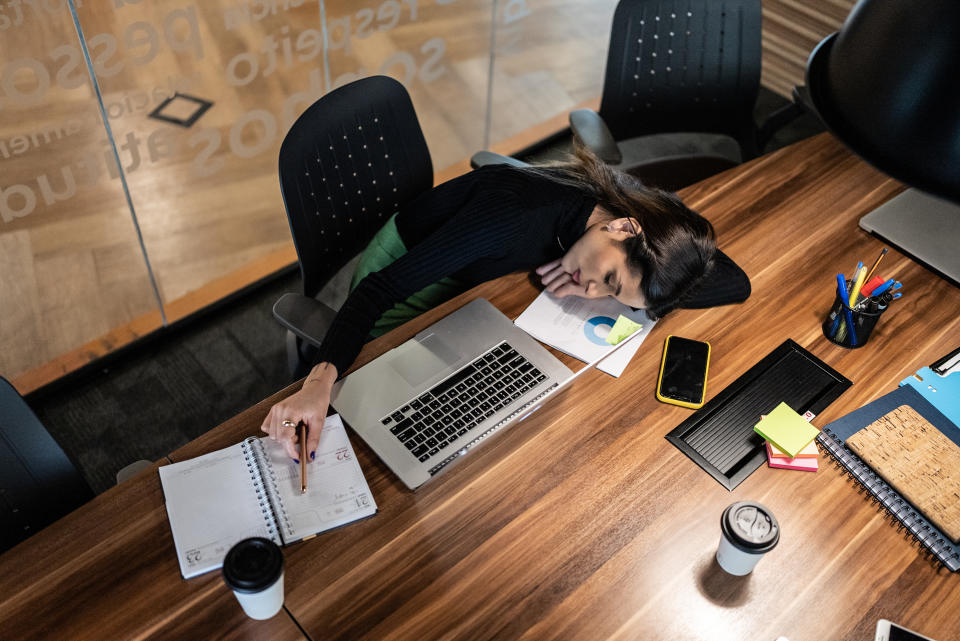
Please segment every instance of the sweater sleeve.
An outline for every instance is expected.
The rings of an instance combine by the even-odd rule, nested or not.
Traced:
[[[504,215],[513,200],[497,189],[477,189],[454,215],[390,266],[366,276],[349,296],[338,312],[319,349],[319,362],[329,362],[337,367],[338,374],[342,375],[352,364],[378,318],[396,303],[404,300],[421,289],[455,273],[481,258],[498,258],[508,253],[523,224],[521,216]],[[430,204],[421,201],[421,206]]]
[[[748,298],[751,292],[751,286],[750,281],[745,272],[731,259],[718,249],[715,256],[713,269],[704,279],[697,291],[687,300],[682,303],[679,307],[691,309],[698,309],[743,302]]]

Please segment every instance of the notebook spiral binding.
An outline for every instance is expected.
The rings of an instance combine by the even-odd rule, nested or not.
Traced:
[[[267,485],[267,496],[274,508],[274,514],[278,516],[282,521],[286,531],[286,535],[289,539],[293,537],[293,528],[284,505],[282,496],[276,491],[277,483],[277,478],[272,461],[264,455],[262,443],[259,439],[256,439],[257,445],[261,456],[257,459],[264,462],[271,482]]]
[[[917,543],[922,553],[930,556],[952,572],[960,571],[960,545],[955,545],[893,489],[828,429],[823,429],[817,439],[819,443],[833,459],[834,465],[858,483],[858,493],[868,492],[872,502],[876,502],[897,525],[898,531],[906,530],[907,536]]]
[[[263,446],[259,439],[255,437],[249,437],[243,441],[241,445],[246,463],[257,495],[257,499],[267,527],[270,539],[279,544],[283,545],[282,536],[278,531],[276,520],[276,514],[286,514],[282,510],[282,502],[278,505],[279,498],[273,490],[276,481],[272,466],[264,455]],[[269,468],[270,482],[265,482],[264,473],[264,464]]]

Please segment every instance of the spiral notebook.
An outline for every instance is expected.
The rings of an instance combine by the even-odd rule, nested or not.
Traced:
[[[189,460],[160,467],[159,472],[181,573],[185,579],[219,568],[227,552],[233,544],[245,538],[256,536],[268,538],[280,545],[286,545],[374,514],[377,508],[339,416],[333,415],[327,418],[314,459],[307,466],[308,492],[300,494],[298,465],[294,464],[281,445],[271,439],[251,437],[238,444]]]
[[[846,446],[845,441],[855,433],[901,406],[906,405],[910,407],[953,442],[960,445],[960,429],[941,413],[912,387],[903,386],[875,400],[863,407],[825,426],[817,440],[842,468],[856,481],[865,488],[886,511],[941,563],[951,571],[960,571],[960,545],[955,544],[903,496]]]

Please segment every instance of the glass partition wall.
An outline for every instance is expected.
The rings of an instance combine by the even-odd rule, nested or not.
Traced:
[[[87,343],[151,314],[158,316],[148,321],[159,326],[158,304],[116,163],[113,145],[106,132],[71,12],[65,1],[0,3],[0,373],[28,392],[36,383],[18,383],[24,373],[39,370],[40,379],[55,378],[63,367],[44,368]],[[104,106],[117,116],[131,108],[120,96],[110,96]],[[116,41],[102,41],[115,48]]]
[[[277,152],[286,130],[303,109],[323,94],[357,78],[384,73],[401,81],[410,93],[441,180],[467,169],[468,156],[485,147],[512,152],[565,125],[566,112],[598,101],[614,0],[85,0],[13,0],[0,2],[0,371],[25,393],[296,261],[277,180]]]

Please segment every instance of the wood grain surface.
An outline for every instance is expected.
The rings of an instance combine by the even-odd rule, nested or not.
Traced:
[[[960,601],[960,577],[939,569],[832,465],[812,474],[763,467],[730,493],[664,439],[691,411],[656,401],[654,389],[663,339],[670,333],[712,342],[710,397],[716,394],[786,338],[792,338],[855,383],[813,422],[822,426],[895,387],[898,381],[954,347],[960,334],[960,291],[894,250],[884,259],[884,273],[904,282],[907,294],[883,317],[867,346],[852,351],[830,344],[820,333],[820,322],[831,306],[834,276],[876,256],[884,244],[857,229],[856,219],[903,188],[855,158],[830,136],[820,135],[684,190],[685,201],[715,222],[721,247],[751,276],[754,291],[747,303],[706,310],[682,310],[660,321],[619,380],[594,370],[561,397],[477,450],[414,493],[407,490],[357,437],[352,441],[380,510],[375,517],[286,548],[286,609],[311,639],[629,639],[728,640],[789,638],[794,641],[871,639],[877,618],[889,618],[941,641],[960,637],[955,605]],[[0,629],[18,631],[14,638],[45,638],[53,635],[36,603],[57,602],[71,613],[71,638],[106,638],[93,632],[103,611],[74,584],[112,586],[112,610],[156,611],[153,621],[211,620],[219,615],[212,596],[225,594],[214,576],[181,582],[155,473],[147,473],[101,498],[0,558]],[[748,498],[770,506],[782,526],[781,541],[746,578],[726,575],[714,561],[721,512],[730,503]],[[515,274],[478,287],[364,347],[357,367],[473,297],[484,296],[513,319],[538,293],[528,274]],[[300,387],[294,383],[169,456],[175,462],[223,447],[257,432],[271,404]],[[132,494],[141,496],[141,507],[120,517],[115,499]],[[144,629],[131,614],[127,639]],[[132,568],[108,557],[137,558]]]
[[[845,444],[955,543],[960,541],[960,448],[909,405],[901,405],[848,438]]]
[[[129,481],[113,488],[0,557],[0,639],[7,640],[222,639],[239,640],[257,638],[299,640],[305,637],[285,610],[265,623],[248,619],[217,571],[186,582],[181,577],[169,526],[156,464]]]
[[[808,58],[813,49],[822,39],[840,28],[856,0],[763,0],[762,67],[762,85],[789,99],[794,87],[805,84],[805,71]]]

